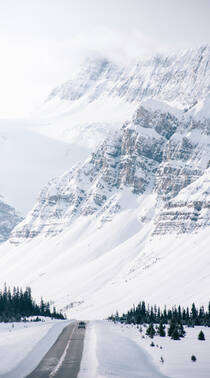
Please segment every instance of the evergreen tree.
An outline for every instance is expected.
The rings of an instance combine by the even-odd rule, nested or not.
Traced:
[[[170,338],[175,330],[176,328],[177,330],[177,323],[175,319],[172,319],[169,324],[168,332],[168,336],[170,336]]]
[[[205,340],[205,336],[202,330],[201,330],[198,336],[198,340],[200,340],[204,341]]]
[[[162,321],[160,321],[160,323],[157,329],[157,334],[158,332],[159,336],[164,337],[166,336],[165,327],[166,326],[164,326]]]
[[[183,326],[182,322],[179,322],[178,327],[180,337],[184,337],[186,333]]]
[[[153,323],[150,323],[149,327],[147,328],[146,333],[150,338],[153,338],[155,334],[155,331]]]
[[[197,309],[194,303],[192,304],[191,311],[189,311],[189,308],[181,308],[181,306],[175,306],[171,309],[167,309],[165,306],[161,312],[161,309],[155,305],[153,306],[146,305],[144,301],[142,301],[136,306],[135,306],[125,314],[123,316],[119,316],[118,312],[110,317],[110,319],[117,321],[125,322],[129,324],[133,323],[136,324],[148,324],[153,323],[160,324],[161,321],[163,324],[170,323],[169,332],[170,337],[176,327],[179,332],[179,337],[184,337],[185,333],[183,325],[187,325],[190,327],[194,327],[194,325],[199,325],[210,326],[210,301],[208,306],[208,310],[206,312],[203,306]],[[2,298],[0,295],[0,309],[4,304],[4,300],[5,292],[7,292],[6,286],[5,289],[2,293]],[[49,308],[48,304],[41,304],[42,312],[47,313]],[[15,295],[17,298],[22,297],[22,293],[20,290],[18,293],[18,287]]]
[[[176,340],[180,340],[180,336],[178,328],[175,328],[171,336],[171,339]]]
[[[23,318],[30,316],[36,315],[51,316],[56,317],[54,318],[65,319],[61,313],[57,313],[55,309],[52,315],[50,311],[50,307],[49,303],[45,303],[42,298],[40,307],[32,300],[31,290],[28,286],[24,292],[22,288],[14,287],[12,293],[5,283],[3,291],[0,289],[0,321],[8,322],[9,321],[19,321]]]

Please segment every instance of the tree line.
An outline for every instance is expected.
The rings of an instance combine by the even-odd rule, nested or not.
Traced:
[[[31,290],[30,286],[24,290],[18,287],[13,287],[12,291],[5,283],[3,290],[0,290],[0,322],[19,321],[23,318],[31,316],[47,316],[52,317],[58,319],[65,319],[61,312],[57,312],[54,306],[53,311],[50,310],[50,306],[49,302],[45,302],[42,297],[39,306],[32,297]]]
[[[203,306],[197,308],[193,302],[191,308],[188,307],[174,306],[168,310],[165,305],[164,309],[159,308],[161,307],[146,305],[143,300],[136,306],[135,306],[126,313],[123,313],[120,317],[118,311],[113,315],[109,317],[110,320],[114,320],[124,322],[128,324],[149,324],[153,323],[160,324],[167,324],[173,320],[181,324],[189,326],[201,325],[210,327],[210,301],[206,311]]]

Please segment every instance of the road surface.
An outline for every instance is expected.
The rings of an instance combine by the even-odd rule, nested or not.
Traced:
[[[41,361],[37,367],[32,373],[27,376],[27,378],[76,378],[78,374],[80,368],[80,364],[82,355],[84,338],[85,333],[85,329],[81,328],[78,329],[78,324],[74,323],[67,326],[62,332],[54,344]]]

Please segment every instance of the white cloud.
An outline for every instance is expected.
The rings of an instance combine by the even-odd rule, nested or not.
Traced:
[[[123,62],[124,61],[129,61],[133,59],[139,59],[145,56],[166,50],[166,46],[156,39],[148,37],[139,30],[133,30],[130,32],[126,32],[105,28],[97,28],[84,32],[77,35],[69,44],[69,49],[77,58],[95,55],[100,55],[112,60]]]
[[[118,63],[122,62],[125,63],[137,57],[141,57],[162,49],[159,43],[147,37],[137,29],[129,33],[104,28],[94,28],[81,33],[69,40],[36,40],[12,38],[0,38],[1,57],[0,64],[0,100],[1,106],[0,117],[2,118],[27,116],[33,109],[37,105],[45,99],[52,88],[69,79],[72,73],[85,57],[102,56]]]
[[[172,46],[176,48],[185,47],[191,47],[208,41],[209,31],[209,2],[205,0],[178,0],[172,4],[171,0],[78,0],[48,0],[44,1],[40,0],[33,1],[23,0],[8,0],[0,2],[0,49],[1,53],[0,66],[0,117],[14,117],[28,115],[35,105],[46,97],[53,87],[69,79],[72,71],[86,56],[103,56],[115,61],[126,62],[153,53],[169,50]]]

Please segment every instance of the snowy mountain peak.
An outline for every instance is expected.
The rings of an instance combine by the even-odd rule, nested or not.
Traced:
[[[80,70],[74,73],[72,79],[61,85],[53,90],[46,101],[50,101],[53,97],[57,96],[62,100],[73,101],[77,100],[81,97],[86,95],[86,94],[94,85],[98,81],[102,78],[109,79],[111,75],[113,70],[117,68],[113,65],[106,59],[94,59],[87,59],[84,65],[81,66]]]
[[[178,107],[187,108],[194,105],[199,99],[203,98],[208,94],[210,85],[210,45],[201,46],[197,49],[190,49],[171,56],[165,56],[155,55],[154,57],[146,58],[135,63],[124,65],[116,64],[111,62],[106,59],[87,59],[78,72],[74,74],[71,80],[54,89],[49,96],[48,101],[52,100],[54,97],[71,102],[87,96],[87,100],[91,102],[102,96],[117,96],[123,98],[129,102],[137,102],[149,97],[154,97],[163,101],[167,101],[172,103]]]

